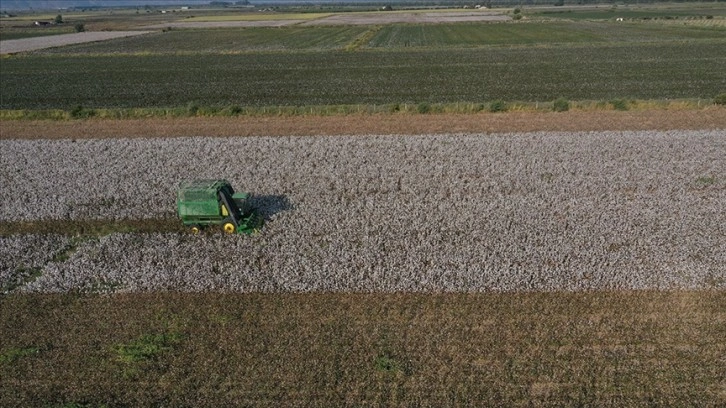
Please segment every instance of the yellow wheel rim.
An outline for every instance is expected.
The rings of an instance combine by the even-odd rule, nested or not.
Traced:
[[[231,223],[225,223],[223,227],[223,228],[225,232],[230,234],[234,232],[235,230],[235,226]]]
[[[191,232],[194,234],[198,234],[200,231],[201,230],[197,227],[195,226],[191,228]]]

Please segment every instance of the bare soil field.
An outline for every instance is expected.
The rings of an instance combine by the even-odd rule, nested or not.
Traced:
[[[150,31],[104,31],[102,32],[86,32],[48,36],[36,37],[20,39],[0,41],[0,55],[16,53],[75,44],[93,42],[140,35],[150,33]]]
[[[256,27],[278,27],[302,23],[304,20],[277,20],[272,19],[268,20],[251,20],[247,21],[243,20],[231,21],[209,21],[173,22],[157,24],[142,27],[145,29],[162,29],[170,27],[175,28],[233,28]]]
[[[387,12],[375,13],[345,13],[330,16],[320,19],[304,22],[303,25],[355,25],[359,24],[366,25],[400,23],[442,23],[465,22],[483,22],[506,21],[511,20],[511,17],[502,14],[480,11],[474,12],[460,12],[394,13]]]
[[[168,27],[181,28],[210,28],[233,27],[275,27],[298,24],[307,26],[326,25],[368,25],[402,23],[443,23],[466,22],[486,22],[509,21],[511,17],[499,13],[482,11],[472,12],[379,12],[345,13],[326,15],[320,18],[311,19],[276,19],[274,15],[265,20],[256,19],[245,20],[213,21],[179,21],[145,26],[144,29],[160,29]]]
[[[726,298],[722,292],[582,292],[578,293],[386,295],[376,294],[252,295],[163,293],[106,296],[32,295],[0,297],[0,406],[98,407],[196,407],[200,406],[249,407],[355,406],[360,407],[455,407],[460,406],[607,407],[680,406],[713,407],[726,405],[725,361],[726,345]]]
[[[181,137],[205,135],[210,136],[301,136],[324,135],[468,133],[491,133],[545,131],[661,130],[682,129],[726,129],[726,108],[715,107],[699,110],[599,111],[572,111],[560,113],[530,112],[515,112],[491,114],[368,115],[324,116],[251,116],[226,118],[222,117],[160,118],[120,120],[98,119],[71,121],[0,121],[0,139],[75,139],[129,137]]]

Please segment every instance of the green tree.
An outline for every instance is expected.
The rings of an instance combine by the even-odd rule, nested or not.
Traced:
[[[60,14],[56,16],[54,21],[55,21],[56,24],[62,24],[64,22],[62,16]]]

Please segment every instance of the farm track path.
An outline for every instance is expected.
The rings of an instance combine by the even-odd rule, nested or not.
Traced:
[[[592,111],[546,112],[523,112],[464,114],[429,114],[425,115],[391,114],[328,116],[258,116],[124,119],[94,119],[61,121],[39,120],[5,120],[0,122],[0,139],[80,139],[138,137],[144,138],[205,136],[216,137],[257,136],[290,136],[388,134],[496,133],[546,131],[600,131],[706,129],[726,129],[726,108],[715,106],[697,110]]]

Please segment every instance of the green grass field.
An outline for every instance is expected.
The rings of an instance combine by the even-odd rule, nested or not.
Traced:
[[[588,292],[582,293],[456,294],[247,294],[183,294],[167,293],[103,296],[55,295],[14,295],[0,299],[0,406],[160,406],[413,406],[486,406],[509,405],[560,406],[717,406],[726,403],[723,356],[726,351],[726,297],[720,292]]]

